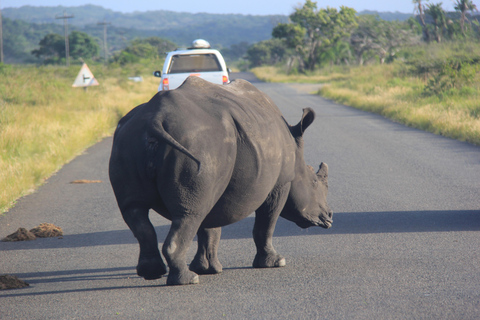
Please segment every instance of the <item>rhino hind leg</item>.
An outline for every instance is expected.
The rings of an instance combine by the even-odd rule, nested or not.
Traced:
[[[195,284],[199,283],[199,276],[194,272],[190,271],[186,263],[186,254],[202,220],[197,216],[192,215],[188,218],[181,217],[177,219],[173,218],[171,227],[162,248],[162,252],[166,260],[169,267],[169,272],[167,280],[167,285],[182,285]]]
[[[137,268],[137,274],[147,280],[152,280],[161,278],[167,271],[166,266],[159,252],[157,238],[155,230],[148,217],[149,208],[132,207],[120,210],[124,219],[138,241],[140,246],[140,251]]]
[[[198,274],[217,274],[222,272],[222,266],[218,259],[217,255],[217,251],[221,235],[221,227],[217,228],[212,228],[210,229],[200,228],[197,233],[198,241],[198,249],[194,259],[191,263],[189,267],[190,270]]]

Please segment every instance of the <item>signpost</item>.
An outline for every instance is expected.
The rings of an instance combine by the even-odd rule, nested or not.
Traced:
[[[73,84],[72,83],[72,87],[83,87],[86,91],[89,86],[95,86],[99,85],[98,81],[95,78],[93,74],[88,67],[86,63],[83,63],[83,64]]]

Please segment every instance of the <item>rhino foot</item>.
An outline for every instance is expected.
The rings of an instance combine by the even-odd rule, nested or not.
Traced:
[[[199,277],[196,273],[186,270],[186,271],[179,273],[174,273],[170,272],[167,279],[167,285],[181,285],[198,284],[199,282]]]
[[[283,267],[287,264],[285,258],[278,254],[264,255],[257,254],[254,259],[253,266],[255,268],[266,268]]]
[[[195,258],[191,263],[189,267],[189,269],[197,274],[215,274],[222,273],[223,269],[223,268],[218,259],[214,259],[210,260],[202,259],[195,257]]]
[[[153,258],[140,258],[137,267],[137,274],[142,277],[146,280],[153,280],[161,278],[167,271],[166,267],[161,257],[155,257]]]

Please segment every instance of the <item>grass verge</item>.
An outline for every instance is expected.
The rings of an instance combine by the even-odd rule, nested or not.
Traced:
[[[427,131],[474,144],[480,146],[480,73],[476,74],[471,84],[460,89],[451,89],[441,95],[425,96],[426,81],[421,77],[410,75],[405,64],[399,63],[384,65],[374,65],[344,68],[331,68],[323,69],[311,74],[287,76],[279,67],[260,67],[252,70],[259,79],[269,82],[314,83],[324,83],[318,93],[337,102],[363,110],[380,114],[388,118],[406,125]]]
[[[100,84],[96,87],[91,87],[86,91],[81,88],[71,88],[80,66],[64,67],[25,67],[0,65],[0,186],[0,213],[5,212],[15,204],[16,199],[31,193],[49,177],[87,148],[106,136],[111,135],[120,117],[137,105],[147,101],[157,92],[158,80],[149,75],[145,77],[146,81],[137,83],[128,80],[128,76],[138,75],[138,70],[108,69],[102,66],[90,67]]]

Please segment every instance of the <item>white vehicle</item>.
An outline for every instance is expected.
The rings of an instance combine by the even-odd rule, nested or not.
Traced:
[[[210,48],[210,44],[206,41],[202,39],[198,39],[193,41],[191,48],[185,49],[178,49],[167,54],[164,64],[162,72],[156,70],[153,74],[157,77],[161,77],[161,81],[159,86],[158,91],[172,90],[178,87],[190,76],[197,76],[216,84],[225,84],[229,83],[229,69],[227,69],[226,64],[223,57],[219,51]]]

